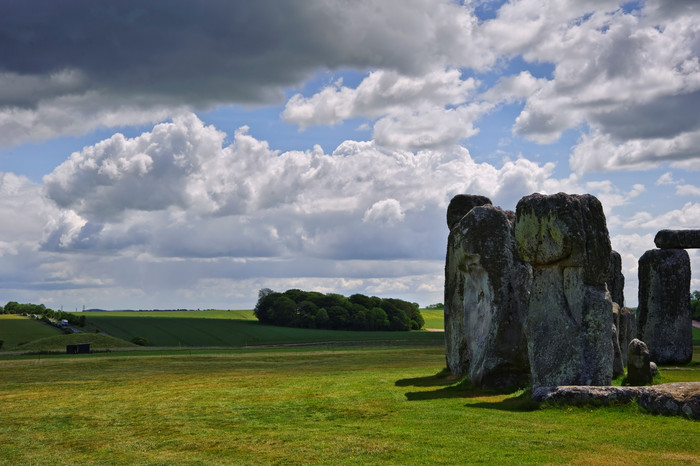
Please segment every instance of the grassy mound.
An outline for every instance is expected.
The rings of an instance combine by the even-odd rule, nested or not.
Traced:
[[[18,347],[17,350],[24,351],[48,351],[65,350],[67,344],[91,343],[91,349],[124,348],[130,348],[138,346],[130,342],[117,338],[102,334],[86,333],[73,333],[75,334],[59,335],[39,339],[25,344]]]

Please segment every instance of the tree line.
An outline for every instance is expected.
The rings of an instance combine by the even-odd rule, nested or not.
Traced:
[[[335,293],[324,294],[319,292],[291,289],[284,292],[276,292],[266,288],[260,290],[254,312],[259,321],[264,324],[292,327],[318,329],[392,331],[420,330],[424,325],[424,320],[419,310],[419,305],[398,299],[371,297],[360,294],[355,294],[348,297]]]
[[[85,315],[78,315],[71,313],[60,311],[55,311],[42,304],[33,304],[29,303],[21,304],[10,300],[4,307],[0,307],[0,313],[5,314],[15,314],[34,315],[39,316],[40,319],[48,323],[50,319],[61,320],[65,320],[71,325],[84,327],[86,319]]]

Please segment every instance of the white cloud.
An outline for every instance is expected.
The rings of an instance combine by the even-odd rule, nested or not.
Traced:
[[[303,128],[313,125],[331,125],[347,119],[358,117],[375,118],[385,115],[405,111],[416,106],[442,106],[463,104],[478,84],[473,78],[462,80],[460,71],[454,69],[432,71],[422,76],[405,76],[393,71],[381,70],[372,72],[354,89],[342,85],[342,81],[338,81],[334,85],[326,87],[307,99],[298,93],[289,99],[282,114],[284,119]]]
[[[391,225],[398,223],[404,220],[405,214],[402,210],[399,202],[395,199],[385,199],[374,203],[365,213],[363,217],[363,222],[382,222]]]

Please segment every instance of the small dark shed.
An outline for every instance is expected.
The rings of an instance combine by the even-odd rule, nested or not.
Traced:
[[[70,344],[66,345],[66,350],[67,354],[85,354],[90,353],[90,347],[91,343],[79,343],[77,344]]]

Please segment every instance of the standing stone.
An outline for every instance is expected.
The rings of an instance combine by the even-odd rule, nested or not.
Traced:
[[[486,205],[473,208],[452,230],[453,246],[450,261],[463,276],[462,302],[464,321],[464,333],[468,364],[452,372],[467,373],[471,382],[476,386],[510,391],[527,385],[530,375],[527,345],[523,328],[527,307],[531,277],[530,267],[519,259],[516,249],[513,226],[506,213],[498,207]]]
[[[657,248],[664,249],[687,249],[700,248],[700,230],[661,230],[655,236],[654,241]]]
[[[652,383],[653,378],[650,363],[650,355],[649,350],[646,344],[638,339],[634,339],[629,343],[628,354],[628,365],[627,384],[635,386],[640,386]]]
[[[627,366],[627,357],[628,345],[632,339],[636,338],[637,332],[637,325],[634,310],[624,307],[619,310],[618,325],[618,334],[623,366]]]
[[[651,359],[660,364],[691,362],[693,349],[692,342],[692,314],[690,304],[690,262],[688,253],[681,249],[655,249],[646,252],[639,260],[638,276],[639,282],[638,328],[637,337],[646,343],[651,355]]]
[[[624,374],[624,366],[622,360],[621,350],[618,338],[618,333],[617,329],[613,323],[611,332],[612,336],[613,350],[613,365],[612,378],[614,379]]]
[[[446,363],[448,368],[453,374],[460,375],[468,370],[469,359],[465,329],[464,289],[465,285],[465,276],[459,268],[461,261],[461,255],[455,251],[455,234],[453,230],[457,223],[476,206],[491,205],[491,201],[483,196],[462,194],[454,197],[449,204],[447,211],[447,224],[450,230],[448,238],[445,271],[444,321],[446,352]]]
[[[521,199],[516,208],[515,236],[520,257],[533,266],[533,281],[525,327],[531,371],[532,387],[563,385],[609,385],[612,379],[613,353],[611,330],[613,323],[612,302],[606,288],[606,280],[609,274],[611,248],[603,209],[598,199],[590,195],[569,195],[561,193],[550,196],[534,194]]]
[[[620,254],[616,251],[611,251],[610,258],[609,272],[606,284],[611,297],[612,301],[622,307],[624,306],[624,277],[622,273],[622,263]]]

